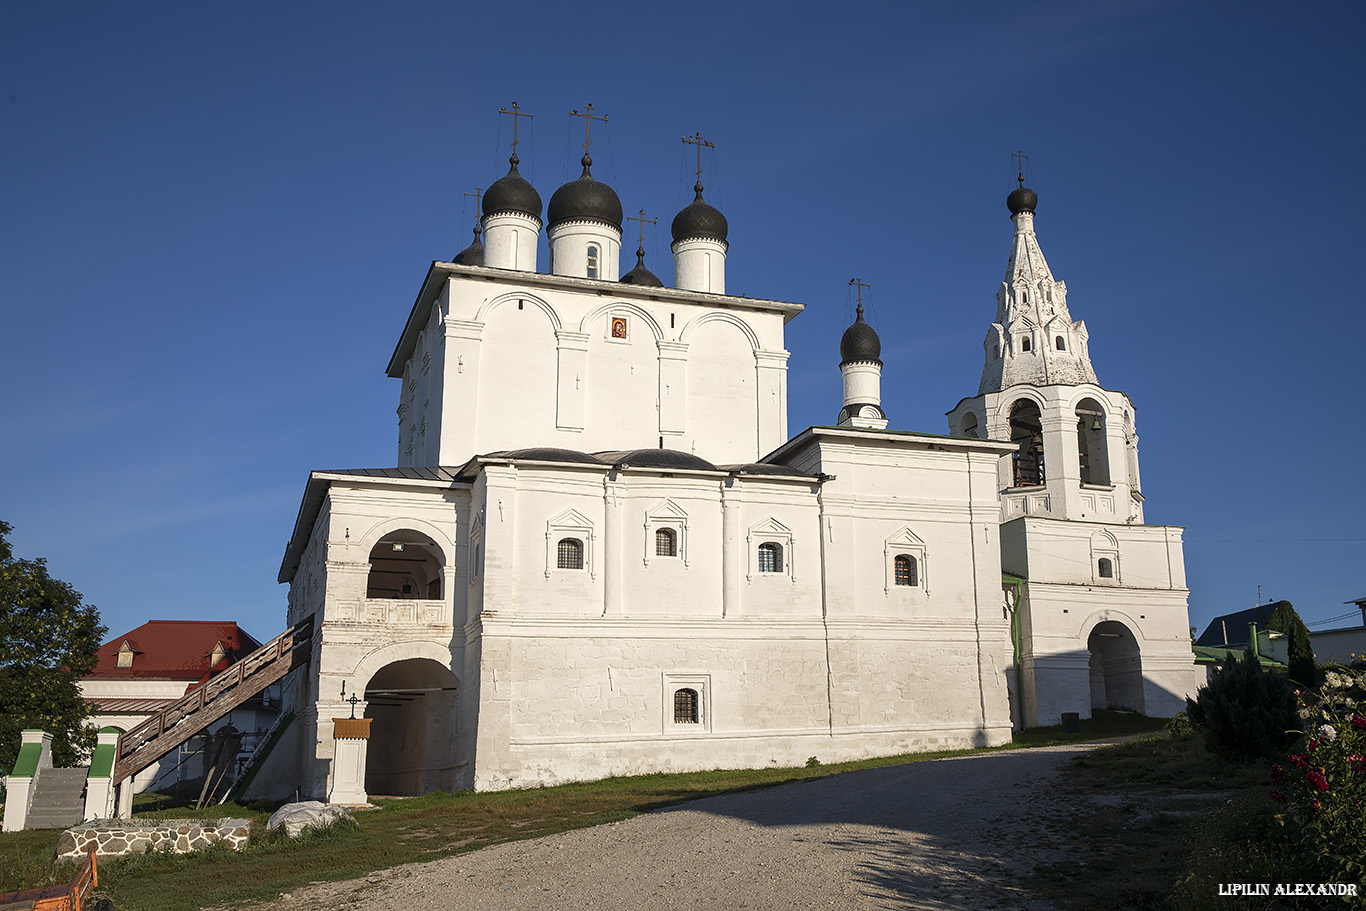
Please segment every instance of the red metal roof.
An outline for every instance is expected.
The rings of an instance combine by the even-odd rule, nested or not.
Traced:
[[[217,673],[259,648],[262,644],[231,621],[173,621],[150,621],[125,634],[112,638],[97,649],[97,666],[88,677],[109,679],[132,678],[181,679],[195,681],[207,678],[210,671],[210,657],[218,643],[225,649],[225,658],[211,669]],[[134,651],[132,667],[118,668],[118,653],[126,640]]]

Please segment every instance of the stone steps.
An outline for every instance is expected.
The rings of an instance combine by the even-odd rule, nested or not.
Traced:
[[[84,768],[44,769],[38,774],[25,828],[34,829],[66,828],[83,821],[84,812],[83,794],[89,769]]]

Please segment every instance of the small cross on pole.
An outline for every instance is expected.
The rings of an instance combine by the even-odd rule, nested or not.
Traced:
[[[585,117],[585,140],[583,144],[586,155],[588,153],[588,147],[591,143],[590,134],[592,120],[599,120],[605,123],[608,121],[608,115],[598,116],[592,115],[593,105],[589,102],[585,107],[585,112],[581,113],[576,109],[570,112],[571,116]]]
[[[701,158],[701,152],[703,147],[715,148],[715,142],[705,140],[698,131],[693,137],[682,137],[682,143],[696,145],[697,159],[696,177],[699,184],[702,171]]]
[[[857,299],[857,307],[856,312],[858,318],[862,318],[863,314],[862,297],[862,291],[871,287],[869,284],[862,282],[860,278],[851,278],[849,285],[856,287]]]
[[[472,193],[467,191],[463,194],[467,197],[475,197],[475,214],[476,224],[479,221],[481,212],[481,204],[483,192],[483,188],[476,187],[476,191]]]
[[[1016,165],[1018,174],[1017,179],[1022,188],[1024,184],[1023,169],[1028,159],[1028,155],[1018,150],[1011,155]]]
[[[346,681],[343,681],[341,692],[343,703],[350,703],[351,709],[350,718],[354,719],[355,705],[363,700],[353,692],[349,698],[346,698]]]
[[[518,118],[524,116],[530,118],[534,117],[534,115],[520,111],[518,104],[514,101],[511,106],[512,110],[505,108],[500,108],[499,112],[500,116],[504,114],[509,114],[513,116],[513,129],[512,154],[516,155],[516,147],[518,143],[517,132],[518,134]]]
[[[627,217],[627,221],[635,221],[639,222],[639,232],[638,245],[643,251],[643,227],[645,223],[657,224],[659,218],[649,219],[645,218],[645,211],[642,207],[639,211],[638,216],[631,216]]]

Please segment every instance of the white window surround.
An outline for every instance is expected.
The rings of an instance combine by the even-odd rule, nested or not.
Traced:
[[[569,509],[550,519],[547,523],[545,536],[546,548],[545,579],[550,579],[552,575],[571,575],[587,573],[591,580],[596,578],[595,563],[595,533],[591,521],[575,510]],[[558,541],[568,537],[577,538],[583,544],[583,569],[558,569]]]
[[[467,559],[468,585],[475,585],[482,575],[483,554],[482,545],[482,538],[484,523],[482,509],[475,516],[471,522],[467,552]]]
[[[661,698],[662,706],[662,733],[669,735],[678,735],[712,733],[711,715],[712,700],[710,690],[711,674],[699,672],[671,673],[666,671],[662,676]],[[698,693],[698,723],[679,723],[674,721],[674,694],[681,689],[691,689]]]
[[[1121,585],[1121,565],[1117,539],[1110,532],[1102,530],[1092,535],[1090,543],[1091,555],[1091,574],[1093,583],[1101,585]],[[1100,576],[1100,559],[1109,559],[1113,574],[1109,577]]]
[[[929,595],[929,569],[925,544],[908,526],[904,526],[884,540],[884,596],[891,597],[894,593],[902,598],[918,594]],[[909,586],[895,584],[895,558],[902,553],[915,558],[917,584]]]
[[[747,536],[747,548],[749,555],[749,567],[746,581],[753,583],[756,578],[772,580],[783,579],[795,583],[795,537],[790,529],[774,518],[770,517],[750,527]],[[782,566],[779,572],[759,572],[759,546],[765,543],[776,543],[782,548]]]
[[[645,516],[643,542],[643,564],[648,567],[652,561],[679,562],[686,568],[690,565],[687,541],[687,513],[669,498],[658,502],[648,509]],[[655,533],[662,529],[672,530],[675,537],[675,556],[662,556],[655,553]]]

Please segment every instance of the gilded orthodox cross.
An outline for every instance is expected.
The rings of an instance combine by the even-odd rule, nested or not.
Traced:
[[[639,211],[638,216],[629,216],[626,220],[639,222],[639,230],[638,245],[643,251],[643,227],[645,223],[657,224],[658,218],[650,219],[645,218],[645,211],[642,207]]]
[[[516,146],[518,143],[517,132],[518,134],[518,118],[524,116],[530,118],[535,116],[521,111],[518,105],[515,101],[511,104],[512,110],[505,108],[500,108],[499,112],[500,116],[504,114],[509,114],[513,116],[513,129],[512,154],[516,155]]]
[[[585,118],[585,140],[583,144],[586,155],[591,141],[590,135],[591,125],[592,120],[599,120],[605,123],[609,120],[607,115],[599,116],[592,115],[593,105],[588,102],[583,113],[576,109],[570,112],[571,116],[577,116]]]
[[[697,163],[696,176],[699,183],[702,171],[701,158],[701,152],[703,147],[715,148],[715,142],[705,140],[698,131],[693,137],[682,137],[682,143],[696,145],[697,157]]]

